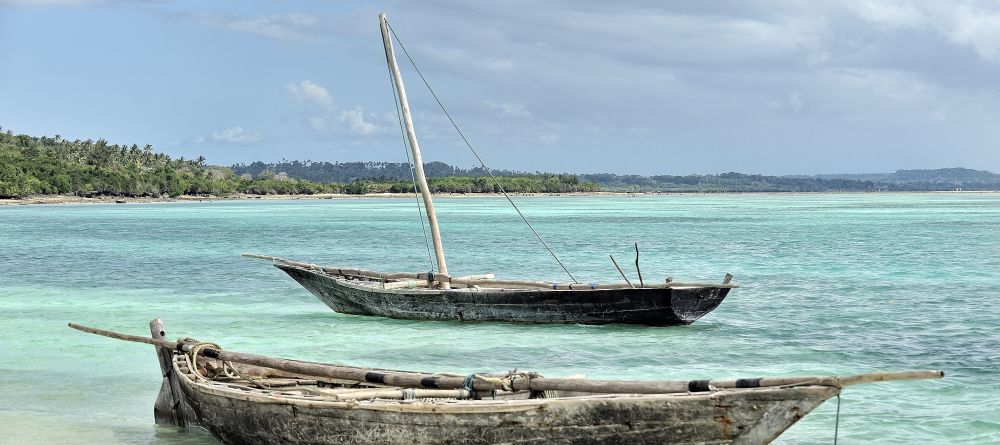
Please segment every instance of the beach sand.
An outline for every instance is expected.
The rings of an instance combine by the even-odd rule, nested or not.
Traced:
[[[284,200],[317,199],[400,198],[414,198],[413,193],[379,193],[358,195],[348,194],[327,194],[261,195],[237,194],[222,196],[199,196],[183,195],[176,197],[159,198],[155,197],[119,197],[111,196],[85,197],[73,195],[39,195],[19,199],[9,198],[0,198],[0,206],[5,205],[69,204],[102,204],[194,202],[229,201],[236,200]],[[580,193],[510,193],[511,196],[525,197],[540,196],[620,196],[640,195],[645,193],[601,192],[582,192]],[[436,198],[463,197],[500,197],[504,195],[493,193],[447,193],[432,195]],[[652,192],[644,194],[668,194]]]

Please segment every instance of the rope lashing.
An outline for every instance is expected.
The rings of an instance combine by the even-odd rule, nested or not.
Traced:
[[[470,394],[474,393],[473,384],[477,376],[473,373],[466,376],[463,382],[462,389],[469,391]]]
[[[209,348],[217,350],[222,350],[221,346],[213,342],[202,342],[189,338],[182,338],[178,343],[178,350],[186,343],[195,343],[187,353],[184,353],[185,360],[188,367],[193,373],[196,380],[203,382],[216,379],[221,375],[222,377],[234,380],[242,380],[262,389],[268,389],[270,388],[252,379],[243,376],[232,362],[223,360],[221,371],[213,376],[203,375],[198,366],[198,358],[204,349]]]
[[[529,387],[531,378],[541,377],[540,374],[532,372],[519,372],[515,369],[507,372],[509,373],[500,377],[471,373],[464,379],[462,388],[471,392],[475,392],[474,383],[479,382],[489,385],[493,391],[499,390],[508,391],[514,391],[514,382],[519,379],[527,379]]]
[[[412,400],[416,399],[416,390],[412,388],[406,388],[402,389],[402,399],[405,400]]]

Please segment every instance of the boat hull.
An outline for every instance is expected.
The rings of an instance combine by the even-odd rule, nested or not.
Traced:
[[[827,386],[806,386],[725,390],[696,394],[628,395],[621,394],[522,400],[432,401],[329,401],[290,397],[275,391],[238,389],[210,383],[196,382],[179,372],[185,400],[197,416],[197,424],[209,431],[223,443],[231,445],[305,444],[314,445],[337,444],[496,444],[500,443],[589,445],[626,443],[651,444],[767,444],[816,407],[839,392],[839,388]]]
[[[698,287],[564,290],[524,289],[486,289],[474,291],[470,289],[382,289],[354,283],[347,278],[276,262],[277,267],[285,272],[336,312],[358,315],[379,316],[400,319],[430,320],[495,321],[535,323],[564,323],[597,324],[624,323],[662,326],[691,324],[720,305],[730,290],[726,287]]]

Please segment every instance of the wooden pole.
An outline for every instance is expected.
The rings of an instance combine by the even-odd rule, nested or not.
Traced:
[[[744,379],[633,381],[595,380],[567,378],[519,377],[513,380],[512,389],[518,391],[535,391],[556,390],[604,393],[649,394],[696,392],[709,391],[713,388],[746,388],[800,385],[844,386],[882,381],[942,378],[945,373],[936,370],[930,371],[919,370],[913,371],[870,373],[844,377],[830,376],[783,377]],[[465,389],[466,377],[452,374],[438,374],[355,367],[308,362],[221,350],[209,347],[199,349],[206,357],[276,369],[301,375],[354,381],[401,387],[441,389]],[[69,323],[69,327],[85,332],[122,340],[149,344],[172,349],[178,349],[178,343],[125,334]],[[497,389],[492,383],[475,378],[471,384],[473,390],[486,391]],[[190,351],[196,343],[181,343],[180,351]]]
[[[622,270],[614,258],[613,255],[609,255],[614,265],[621,275],[625,280],[627,284],[630,288],[634,288],[634,286],[627,277]]]
[[[411,149],[415,171],[415,177],[423,199],[431,231],[439,273],[448,274],[441,238],[436,215],[423,167],[422,159],[411,116],[403,81],[396,62],[392,41],[385,13],[380,13],[379,17],[382,37],[387,60],[398,94],[407,137]],[[442,286],[448,288],[447,284],[443,282]]]
[[[643,281],[639,264],[639,251],[638,244],[636,241],[635,245],[636,255],[635,263],[640,284],[640,287],[645,287]]]

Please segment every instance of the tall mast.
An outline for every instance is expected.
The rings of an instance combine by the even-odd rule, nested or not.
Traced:
[[[420,151],[413,125],[403,82],[395,59],[391,36],[388,27],[385,14],[381,12],[379,16],[382,37],[388,64],[398,93],[406,133],[412,154],[415,171],[415,177],[423,199],[431,231],[439,273],[446,274],[448,273],[436,215],[425,175]]]

